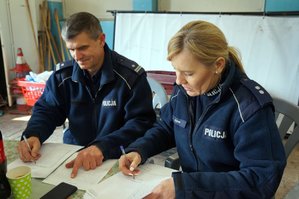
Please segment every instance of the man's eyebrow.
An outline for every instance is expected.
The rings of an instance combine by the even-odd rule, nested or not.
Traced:
[[[76,48],[69,47],[68,49],[72,50],[76,49],[80,49],[78,50],[85,48],[89,46],[90,45],[81,45],[83,46],[75,47]]]

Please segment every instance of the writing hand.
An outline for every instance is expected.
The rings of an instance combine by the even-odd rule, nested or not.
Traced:
[[[153,190],[150,194],[143,198],[146,199],[174,199],[175,197],[175,190],[173,178],[170,178],[163,181],[153,189]]]
[[[101,151],[98,147],[94,146],[90,146],[80,151],[75,159],[69,162],[65,165],[67,169],[68,168],[73,168],[71,174],[71,178],[75,178],[77,175],[79,168],[83,167],[84,170],[89,171],[87,170],[92,170],[101,165],[103,161],[104,157]]]
[[[138,166],[141,162],[141,156],[136,152],[131,152],[125,155],[122,155],[119,160],[119,168],[122,173],[126,175],[137,175],[141,172],[139,171],[141,170],[137,169]]]
[[[38,137],[33,136],[28,138],[27,139],[28,144],[30,148],[30,150],[28,147],[25,141],[23,140],[18,143],[17,149],[20,159],[25,162],[30,162],[38,160],[40,157],[41,156],[39,152],[41,147],[41,144],[38,138]]]

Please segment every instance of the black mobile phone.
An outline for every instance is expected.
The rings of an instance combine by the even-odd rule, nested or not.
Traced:
[[[52,189],[43,196],[42,195],[41,199],[65,199],[75,192],[77,189],[77,187],[67,183],[63,182],[59,184]]]

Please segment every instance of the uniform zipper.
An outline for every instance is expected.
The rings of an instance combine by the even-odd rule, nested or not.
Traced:
[[[92,124],[93,128],[91,129],[94,129],[94,135],[96,138],[96,134],[98,127],[97,112],[97,108],[95,108],[93,109],[92,118],[93,123],[92,121],[93,126]],[[96,100],[98,93],[102,88],[102,87],[99,88],[95,94],[95,96],[93,96],[88,86],[86,86],[86,88],[89,94],[90,95],[94,106],[96,105]]]
[[[199,128],[199,127],[207,113],[212,107],[216,102],[211,103],[205,110],[198,120],[197,121],[194,125],[194,113],[192,109],[192,103],[187,95],[188,94],[185,94],[187,98],[188,104],[188,109],[190,117],[189,118],[190,123],[191,127],[189,131],[189,147],[194,156],[196,161],[196,165],[198,170],[200,169],[200,164],[198,158],[197,160],[197,155],[198,155],[194,149],[193,142],[193,134],[196,133],[197,128]],[[192,128],[193,127],[195,128]]]

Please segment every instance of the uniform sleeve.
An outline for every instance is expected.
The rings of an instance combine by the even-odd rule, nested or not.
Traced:
[[[125,124],[120,128],[104,137],[98,136],[93,144],[97,145],[101,150],[104,155],[105,159],[118,158],[122,154],[119,148],[121,144],[126,147],[138,138],[143,136],[146,131],[151,128],[153,124],[156,119],[155,113],[152,106],[152,93],[149,85],[146,78],[146,74],[144,74],[139,76],[139,78],[132,88],[130,97],[127,101],[124,107],[126,113],[124,118]]]
[[[275,193],[279,185],[286,163],[286,159],[283,146],[275,122],[273,113],[269,105],[267,106],[257,112],[250,118],[239,126],[234,135],[233,140],[235,147],[234,156],[240,163],[239,167],[235,171],[219,172],[197,172],[191,173],[181,172],[173,173],[173,176],[175,184],[176,198],[203,198],[207,199],[211,198],[215,199],[260,198],[271,198]]]
[[[48,80],[45,87],[44,92],[37,102],[34,104],[32,115],[23,134],[27,137],[34,136],[38,136],[42,144],[53,132],[57,126],[61,126],[66,119],[66,115],[62,105],[63,103],[63,98],[59,95],[60,91],[58,89],[54,74],[52,74]]]
[[[171,148],[175,147],[175,141],[173,132],[174,132],[172,119],[173,111],[172,106],[174,106],[174,101],[170,100],[169,102],[164,105],[161,109],[160,114],[160,119],[154,124],[153,128],[149,129],[144,136],[145,137],[140,138],[133,143],[129,145],[126,149],[127,152],[133,151],[137,151],[141,156],[143,163],[149,158],[155,155]],[[177,87],[172,93],[177,93]]]

